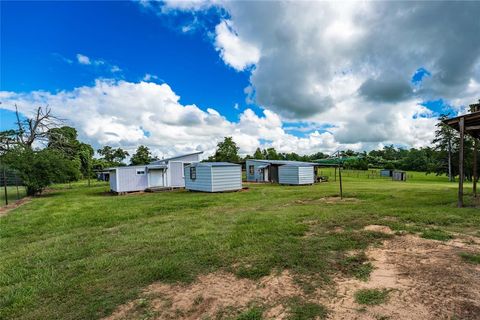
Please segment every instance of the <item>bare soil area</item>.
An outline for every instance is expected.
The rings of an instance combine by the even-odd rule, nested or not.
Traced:
[[[227,318],[254,305],[262,306],[264,319],[288,319],[289,315],[287,300],[293,297],[300,297],[306,301],[322,304],[328,308],[328,319],[416,319],[420,320],[441,319],[480,319],[480,266],[463,261],[459,255],[460,252],[480,253],[480,242],[478,238],[461,236],[447,242],[424,239],[412,234],[393,236],[384,242],[382,246],[370,248],[366,252],[368,258],[374,267],[369,280],[365,281],[337,276],[330,287],[318,289],[313,293],[305,294],[295,280],[295,276],[288,271],[270,275],[259,280],[240,279],[231,274],[220,272],[199,276],[196,282],[188,285],[172,285],[156,283],[144,289],[141,298],[119,307],[107,320],[144,318],[157,319],[190,319]],[[387,301],[381,305],[366,306],[358,304],[355,300],[355,292],[361,289],[385,289],[389,292]],[[386,226],[371,225],[364,229],[392,234],[391,230]]]
[[[30,197],[25,197],[19,200],[16,200],[8,205],[6,206],[1,206],[0,209],[0,217],[4,215],[6,215],[12,210],[30,201],[31,201],[32,198]]]

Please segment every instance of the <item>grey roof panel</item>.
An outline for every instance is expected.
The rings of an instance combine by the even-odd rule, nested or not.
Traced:
[[[198,152],[194,152],[186,154],[176,156],[168,158],[157,160],[150,163],[150,165],[154,165],[159,164],[163,162],[172,160],[183,157],[192,155],[201,154],[204,152],[202,151],[196,151]]]
[[[284,165],[291,165],[302,166],[300,165],[307,166],[313,166],[317,165],[316,163],[308,162],[295,161],[283,160],[273,160],[253,159],[246,159],[248,160],[266,163]]]
[[[226,162],[201,162],[197,163],[194,163],[189,166],[195,166],[212,167],[231,166],[239,166],[241,165],[237,164]]]

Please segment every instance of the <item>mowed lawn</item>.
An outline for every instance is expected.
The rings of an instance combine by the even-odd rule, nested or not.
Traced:
[[[250,190],[241,192],[214,194],[180,191],[111,196],[104,192],[109,188],[103,183],[88,188],[84,182],[71,186],[57,186],[53,191],[22,206],[0,218],[0,319],[93,319],[108,315],[119,305],[137,297],[142,288],[155,281],[172,282],[193,282],[197,275],[222,270],[235,273],[238,277],[259,278],[276,270],[289,269],[295,275],[316,275],[316,281],[304,283],[305,291],[329,282],[334,271],[361,277],[362,271],[346,252],[353,249],[363,249],[382,240],[384,234],[361,230],[367,224],[384,224],[395,230],[422,232],[458,232],[479,235],[480,215],[476,208],[456,209],[457,184],[447,182],[447,178],[415,173],[407,183],[350,175],[344,178],[344,195],[348,201],[324,198],[338,196],[338,182],[334,182],[330,173],[330,182],[301,187],[257,184],[245,184]],[[330,232],[340,227],[344,232]]]

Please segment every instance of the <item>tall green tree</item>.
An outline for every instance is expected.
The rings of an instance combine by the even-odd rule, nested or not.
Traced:
[[[233,140],[232,137],[225,137],[223,141],[218,143],[216,151],[214,155],[208,158],[208,161],[229,162],[236,163],[240,162],[240,157],[238,154],[239,148]]]
[[[271,160],[280,160],[280,156],[279,155],[275,149],[276,148],[271,147],[266,150],[267,154],[267,155],[266,159]]]
[[[62,183],[74,181],[79,179],[80,175],[77,164],[73,161],[67,158],[60,151],[47,148],[40,150],[33,150],[29,147],[17,146],[2,156],[2,160],[9,168],[14,169],[18,172],[26,188],[28,195],[33,196],[39,194],[48,186],[53,183]]]
[[[253,158],[256,159],[264,159],[262,152],[260,148],[257,148],[254,154],[253,153]]]
[[[439,120],[436,126],[435,137],[432,143],[435,149],[440,153],[444,155],[443,157],[440,157],[439,166],[435,171],[439,172],[446,171],[449,177],[449,181],[453,181],[454,176],[452,167],[453,165],[453,150],[456,143],[456,138],[457,134],[455,130],[449,126],[442,122],[447,119],[449,115],[441,115],[438,120]]]
[[[119,148],[115,149],[110,146],[105,146],[102,148],[97,150],[98,154],[102,156],[101,158],[106,166],[122,166],[126,164],[122,161],[124,161],[129,154],[129,153],[121,148]]]
[[[72,159],[78,158],[80,146],[80,143],[77,138],[77,131],[75,128],[67,126],[62,126],[62,127],[50,129],[47,133],[48,141],[47,148],[53,149],[58,151],[64,154],[67,158]]]
[[[153,156],[149,148],[146,146],[141,145],[137,148],[136,152],[132,155],[131,160],[131,165],[141,165],[150,163],[153,161],[157,160],[157,158]]]

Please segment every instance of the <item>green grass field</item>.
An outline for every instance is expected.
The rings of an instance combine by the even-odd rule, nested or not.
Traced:
[[[108,315],[119,305],[137,297],[142,288],[155,281],[171,282],[191,282],[197,275],[220,270],[231,271],[239,277],[259,278],[275,270],[288,269],[301,280],[305,274],[315,279],[303,284],[307,291],[330,281],[332,273],[339,270],[348,276],[362,278],[367,273],[362,256],[352,257],[345,254],[351,249],[363,249],[382,240],[387,235],[361,230],[367,224],[384,224],[395,230],[449,234],[455,232],[478,234],[480,215],[475,208],[456,209],[457,185],[442,177],[412,173],[408,182],[396,182],[385,179],[368,179],[364,176],[344,175],[344,196],[358,201],[323,201],[325,197],[338,196],[338,183],[333,182],[333,172],[329,172],[330,182],[301,187],[272,185],[248,184],[249,190],[243,192],[214,194],[179,191],[121,196],[106,195],[107,185],[98,183],[89,189],[84,182],[72,186],[58,186],[51,192],[20,207],[0,219],[0,319],[93,319]],[[342,233],[328,232],[339,227],[344,228]],[[472,198],[467,192],[467,205]],[[305,237],[307,231],[314,236]]]

